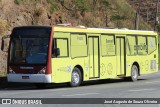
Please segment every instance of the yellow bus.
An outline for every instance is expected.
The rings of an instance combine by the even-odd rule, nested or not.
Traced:
[[[10,43],[8,53],[8,73],[7,77],[9,82],[13,82],[36,83],[37,87],[45,86],[46,83],[69,83],[73,87],[79,86],[83,81],[98,80],[102,79],[117,78],[127,78],[133,81],[137,80],[139,75],[153,73],[158,71],[158,36],[156,32],[152,31],[129,30],[127,29],[114,29],[92,28],[69,27],[55,26],[24,26],[20,27],[15,27],[12,32],[10,38]],[[2,51],[4,48],[4,40],[2,37]]]

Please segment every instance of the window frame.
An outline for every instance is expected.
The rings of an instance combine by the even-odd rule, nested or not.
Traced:
[[[77,33],[70,33],[70,47],[73,47],[72,46],[72,36],[75,35],[84,35],[86,40],[86,42],[85,40],[87,48],[87,52],[86,56],[80,56],[72,57],[72,54],[71,57],[72,59],[77,58],[89,57],[88,56],[88,43],[87,34],[85,33],[79,33],[75,32]],[[71,48],[70,52],[71,54],[72,49],[72,48]]]
[[[147,53],[145,54],[139,54],[137,49],[137,55],[144,56],[144,55],[148,55],[148,38],[147,37],[149,36],[145,35],[137,35],[137,46],[138,44],[138,37],[145,37],[146,41],[147,49]]]
[[[128,55],[126,51],[126,55],[129,56],[137,56],[138,55],[138,51],[137,48],[136,49],[136,54],[134,54],[132,55],[130,51],[130,47],[128,38],[127,37],[129,36],[135,37],[135,41],[136,47],[137,47],[138,42],[137,37],[137,35],[126,35],[126,39],[127,38],[126,43],[127,41],[126,47],[128,44],[129,50],[130,55],[129,53]]]
[[[100,43],[101,47],[101,56],[104,57],[112,56],[116,56],[116,43],[115,34],[102,34],[100,35],[101,45]],[[113,36],[114,42],[115,48],[114,46],[115,51],[114,55],[102,55],[102,36]]]
[[[52,56],[52,58],[65,58],[69,57],[69,43],[68,38],[53,38],[52,50],[56,48],[57,48],[57,39],[60,39],[67,40],[67,56]],[[61,50],[60,51],[61,53]],[[52,52],[52,54],[53,54],[53,53]]]
[[[147,38],[146,41],[147,39],[146,44],[147,42],[147,54],[144,55],[149,55],[156,51],[157,49],[157,35],[139,35],[135,34],[131,35],[133,34],[128,34],[127,36],[126,34],[126,38],[128,36],[135,36],[136,38],[136,47],[138,43],[138,38],[139,36],[143,36]],[[154,37],[156,41],[156,48],[153,52],[149,53],[148,53],[148,37]],[[136,50],[137,54],[135,55],[128,55],[127,53],[127,56],[136,56],[141,54],[138,54],[138,50]],[[127,43],[126,45],[128,45]],[[142,54],[141,56],[143,56]],[[128,40],[127,39],[127,41],[128,41]]]
[[[148,37],[154,37],[155,39],[155,43],[156,47],[154,51],[153,49],[153,51],[149,53],[149,52],[148,50],[148,55],[149,55],[156,51],[157,49],[157,37],[155,36],[147,36],[147,43],[148,41]]]

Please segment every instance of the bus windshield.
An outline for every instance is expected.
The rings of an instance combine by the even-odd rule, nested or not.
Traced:
[[[42,36],[44,37],[34,36],[30,36],[24,35],[26,36],[15,36],[15,37],[13,36],[11,40],[10,55],[10,64],[46,64],[47,60],[48,47],[49,43],[49,37],[46,37]]]

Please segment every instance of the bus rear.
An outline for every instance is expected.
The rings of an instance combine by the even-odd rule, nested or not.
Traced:
[[[14,28],[11,35],[9,48],[8,53],[8,72],[7,79],[8,77],[8,82],[17,82],[36,83],[51,83],[51,65],[52,37],[52,27],[45,26],[47,27],[41,26],[28,26],[24,27],[18,27]]]

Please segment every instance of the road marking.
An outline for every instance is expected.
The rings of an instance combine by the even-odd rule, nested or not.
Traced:
[[[134,92],[141,91],[151,91],[156,89],[138,89],[136,90],[127,90],[130,91]]]
[[[99,93],[84,93],[82,94],[76,94],[64,95],[61,96],[83,96],[90,95],[101,94]]]

